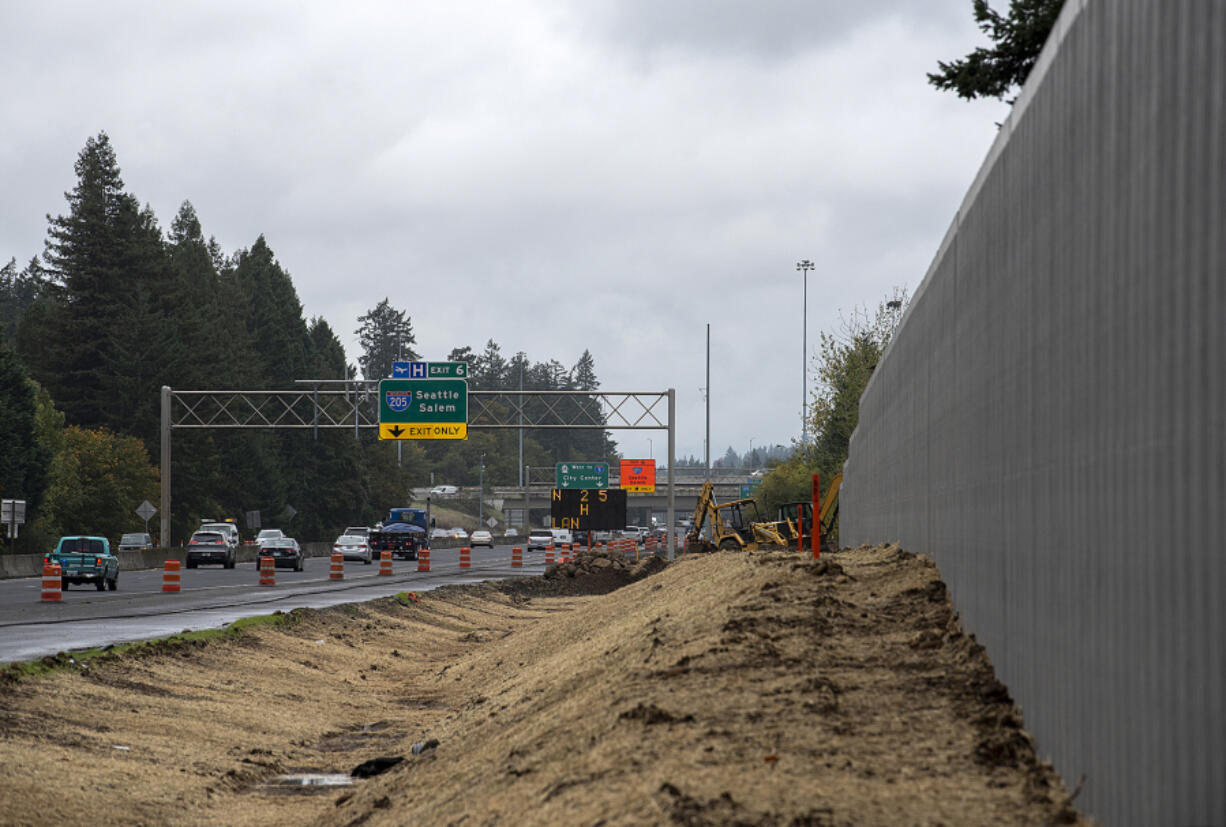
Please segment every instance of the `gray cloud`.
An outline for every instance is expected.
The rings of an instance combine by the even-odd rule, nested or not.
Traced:
[[[194,202],[205,229],[229,250],[250,245],[261,232],[292,274],[307,314],[325,316],[356,358],[355,319],[386,295],[411,314],[423,353],[439,359],[454,346],[496,340],[506,352],[571,363],[590,347],[605,389],[678,389],[678,452],[702,454],[705,324],[713,324],[712,451],[789,441],[799,433],[802,307],[797,258],[810,257],[809,344],[837,324],[839,310],[877,302],[897,284],[917,285],[995,132],[1003,108],[993,103],[968,105],[926,87],[923,72],[978,42],[966,0],[925,2],[542,2],[513,4],[117,3],[57,2],[7,5],[0,31],[0,77],[8,78],[0,135],[0,259],[41,253],[46,213],[63,213],[76,152],[102,128],[112,137],[128,187],[168,224],[184,198]],[[622,435],[626,451],[647,453],[646,438]],[[651,447],[662,458],[662,434]]]

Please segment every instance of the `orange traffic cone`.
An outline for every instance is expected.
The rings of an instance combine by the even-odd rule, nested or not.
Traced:
[[[378,574],[382,576],[389,576],[393,575],[392,554],[391,550],[382,550],[380,557],[380,566]]]
[[[261,556],[259,559],[259,586],[275,586],[275,561],[273,557],[269,556]]]
[[[165,560],[162,589],[163,592],[180,592],[181,588],[181,562],[175,559]]]
[[[50,602],[62,602],[62,590],[61,567],[57,564],[45,564],[43,570],[41,596],[41,601]]]

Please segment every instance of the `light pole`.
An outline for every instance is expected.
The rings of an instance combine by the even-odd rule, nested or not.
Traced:
[[[483,451],[480,456],[480,470],[479,493],[479,524],[484,525],[483,519],[484,485],[484,472],[485,464],[484,460],[485,454]]]
[[[807,443],[807,318],[807,273],[815,267],[812,261],[806,259],[796,263],[796,269],[803,272],[802,350],[803,354],[802,393],[802,445]]]
[[[648,436],[647,440],[649,443],[649,458],[654,459],[654,451],[652,439]]]

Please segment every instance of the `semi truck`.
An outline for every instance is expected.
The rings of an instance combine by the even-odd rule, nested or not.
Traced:
[[[387,519],[368,534],[368,542],[372,556],[379,556],[383,550],[391,551],[394,558],[416,560],[420,549],[429,548],[427,514],[426,509],[399,507],[390,509]]]

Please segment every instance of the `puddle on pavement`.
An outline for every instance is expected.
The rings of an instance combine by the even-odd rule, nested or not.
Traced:
[[[332,792],[339,788],[353,786],[354,780],[348,773],[297,773],[276,776],[255,788],[257,791],[267,794],[307,794]]]

